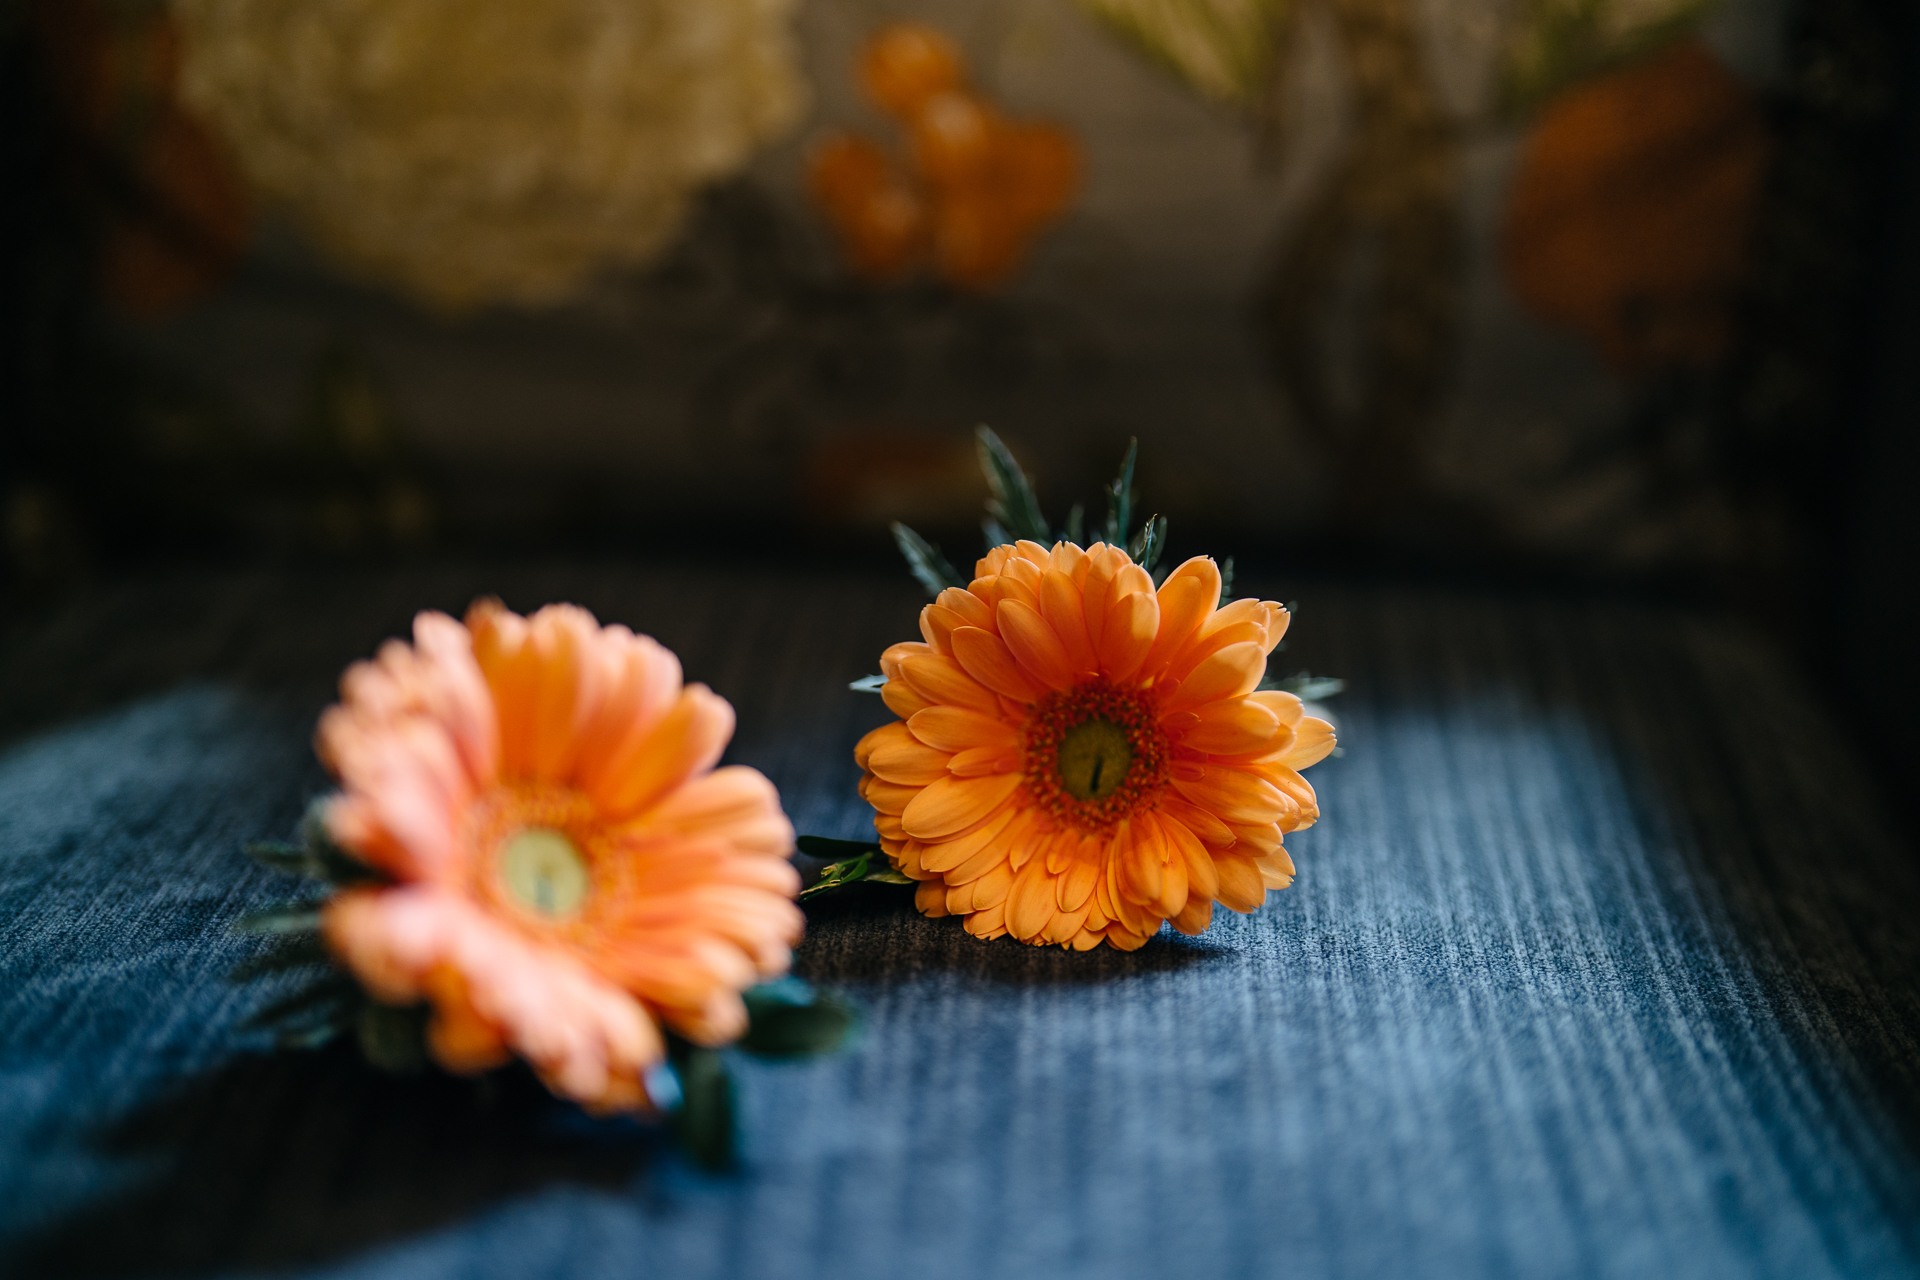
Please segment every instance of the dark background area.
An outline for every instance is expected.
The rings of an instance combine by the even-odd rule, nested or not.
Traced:
[[[234,407],[143,341],[97,287],[104,244],[131,219],[188,256],[212,253],[120,153],[77,125],[63,95],[60,48],[38,9],[13,3],[3,18],[4,385],[0,387],[0,567],[8,625],[18,627],[103,583],[203,567],[290,570],[527,555],[646,560],[683,555],[784,565],[892,566],[883,520],[847,516],[891,466],[945,487],[917,520],[950,548],[969,547],[967,462],[951,443],[973,415],[1015,419],[1007,435],[1034,464],[1050,511],[1094,497],[1129,429],[1123,420],[1033,427],[1028,401],[1113,395],[1112,363],[1070,308],[924,286],[876,291],[825,270],[786,209],[747,179],[707,192],[677,248],[639,275],[629,326],[641,346],[702,362],[691,433],[727,460],[723,482],[652,495],[591,464],[529,473],[495,453],[454,456],[417,446],[372,350],[381,335],[419,324],[405,302],[372,301],[299,254],[254,254],[242,279],[330,322],[336,338],[312,367],[292,435],[250,436]],[[1709,369],[1640,378],[1623,436],[1659,466],[1707,471],[1737,514],[1738,543],[1724,556],[1631,563],[1518,537],[1498,516],[1420,487],[1363,484],[1382,473],[1377,457],[1320,452],[1327,505],[1285,520],[1221,501],[1183,479],[1179,424],[1146,445],[1142,500],[1173,517],[1173,554],[1231,554],[1270,573],[1379,582],[1462,583],[1525,595],[1587,593],[1678,602],[1741,614],[1784,642],[1871,748],[1891,797],[1920,794],[1912,573],[1920,416],[1920,33],[1910,7],[1884,0],[1795,5],[1787,17],[1782,68],[1760,96],[1772,142],[1731,348]],[[460,332],[486,347],[580,351],[599,339],[568,321],[500,314],[463,321]],[[871,423],[825,447],[796,425],[826,419]],[[938,408],[901,418],[902,379]],[[1282,359],[1265,395],[1299,398]],[[915,425],[933,418],[951,425],[933,447]],[[1261,303],[1249,295],[1246,322],[1258,332]]]

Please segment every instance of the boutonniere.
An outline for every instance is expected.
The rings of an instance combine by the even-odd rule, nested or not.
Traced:
[[[860,794],[874,808],[875,844],[801,839],[801,850],[836,858],[812,893],[867,879],[914,883],[916,907],[927,916],[959,915],[972,935],[1087,950],[1100,945],[1137,949],[1166,922],[1191,935],[1207,929],[1216,903],[1246,913],[1296,875],[1282,839],[1320,817],[1315,791],[1300,773],[1335,750],[1334,728],[1302,701],[1338,692],[1339,682],[1298,676],[1285,687],[1267,677],[1268,660],[1287,631],[1291,611],[1274,601],[1232,598],[1232,565],[1197,556],[1169,570],[1160,567],[1168,521],[1153,516],[1132,527],[1134,446],[1108,492],[1105,524],[1088,545],[1080,506],[1058,532],[1044,518],[1030,483],[1000,439],[982,427],[977,440],[989,487],[986,553],[964,579],[929,542],[900,524],[894,534],[916,577],[934,598],[920,613],[921,639],[894,644],[880,656],[881,673],[853,687],[878,692],[897,719],[865,736],[856,747]]]
[[[791,828],[773,784],[750,767],[715,767],[734,730],[733,708],[703,685],[683,683],[679,659],[656,642],[569,605],[549,605],[526,619],[483,599],[461,621],[431,611],[416,617],[412,643],[393,641],[343,675],[340,702],[322,715],[315,746],[341,788],[308,811],[296,843],[252,846],[259,861],[314,882],[319,892],[243,920],[242,928],[279,936],[282,946],[242,968],[247,978],[272,969],[306,969],[314,979],[257,1016],[289,1045],[314,1045],[351,1033],[374,1064],[401,1071],[429,1064],[468,1075],[521,1060],[556,1094],[595,1112],[666,1116],[703,1163],[726,1164],[732,1145],[732,1094],[723,1049],[787,1056],[833,1049],[852,1027],[851,1010],[784,975],[803,928]]]

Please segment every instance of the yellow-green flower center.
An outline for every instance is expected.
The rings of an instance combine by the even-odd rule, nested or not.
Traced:
[[[1155,801],[1168,782],[1169,744],[1158,724],[1156,707],[1149,694],[1140,690],[1116,687],[1104,680],[1092,680],[1048,695],[1035,705],[1023,732],[1024,786],[1032,801],[1061,823],[1089,833],[1105,833]]]
[[[1069,729],[1060,741],[1057,757],[1057,767],[1062,788],[1077,801],[1102,801],[1117,791],[1125,780],[1133,764],[1133,753],[1126,730],[1108,719],[1089,719]]]
[[[589,893],[590,879],[587,864],[576,845],[565,835],[551,828],[533,827],[516,831],[501,845],[500,860],[501,878],[508,892],[518,904],[545,916],[558,917],[574,914]]]

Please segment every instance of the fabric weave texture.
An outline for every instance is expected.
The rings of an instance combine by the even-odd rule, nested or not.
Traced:
[[[1845,743],[1775,652],[1738,627],[1691,615],[1596,601],[1535,601],[1248,582],[1303,606],[1277,667],[1340,673],[1351,687],[1332,707],[1346,752],[1314,771],[1326,818],[1293,848],[1300,879],[1247,918],[1223,914],[1196,940],[1164,931],[1139,952],[1073,954],[968,938],[955,921],[921,919],[903,890],[865,887],[811,907],[797,971],[864,1008],[861,1038],[840,1056],[792,1065],[739,1060],[743,1167],[730,1177],[702,1174],[642,1125],[587,1119],[514,1071],[480,1081],[380,1076],[345,1049],[279,1053],[243,1020],[287,987],[226,979],[261,943],[231,933],[234,917],[293,888],[241,856],[245,840],[286,835],[324,781],[308,742],[337,672],[426,607],[456,610],[486,591],[521,609],[568,598],[660,639],[740,711],[731,760],[764,770],[803,833],[868,836],[850,747],[888,712],[845,686],[910,626],[917,598],[893,579],[522,565],[422,568],[342,576],[185,578],[113,588],[0,638],[0,1274],[12,1276],[699,1277],[1222,1276],[1839,1277],[1920,1275],[1920,865],[1865,793]]]

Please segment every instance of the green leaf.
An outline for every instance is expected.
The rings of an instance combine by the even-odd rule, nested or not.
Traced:
[[[1107,486],[1107,514],[1103,539],[1109,546],[1122,547],[1126,546],[1128,528],[1131,521],[1134,496],[1133,481],[1138,449],[1137,437],[1131,438],[1117,478]]]
[[[724,1171],[734,1166],[736,1154],[735,1089],[724,1060],[717,1050],[676,1041],[671,1049],[682,1102],[669,1116],[669,1127],[679,1142],[697,1164],[711,1171]]]
[[[1084,546],[1085,508],[1083,503],[1075,503],[1071,509],[1064,533],[1064,540],[1079,546]]]
[[[427,1067],[426,1026],[428,1007],[424,1004],[401,1007],[366,998],[354,1023],[361,1052],[373,1066],[393,1074],[416,1074]]]
[[[237,919],[232,927],[236,932],[269,935],[317,932],[321,924],[321,914],[317,904],[285,904],[244,914]]]
[[[239,984],[258,977],[300,969],[327,966],[333,962],[331,956],[316,933],[284,935],[278,945],[264,954],[245,961],[235,967],[228,976],[229,981]]]
[[[872,860],[872,854],[862,854],[855,858],[833,863],[824,869],[820,879],[800,891],[796,899],[803,900],[826,893],[865,879]]]
[[[1016,540],[1030,540],[1043,545],[1051,545],[1051,527],[1044,517],[1028,478],[999,437],[989,427],[981,426],[976,429],[977,452],[991,493],[987,506],[990,515]]]
[[[352,1013],[343,1008],[337,1017],[308,1025],[280,1029],[275,1038],[276,1046],[281,1049],[308,1050],[320,1048],[330,1043],[346,1032],[352,1025]]]
[[[788,979],[754,988],[742,994],[749,1013],[749,1027],[738,1042],[740,1048],[763,1057],[794,1058],[829,1053],[842,1046],[859,1021],[854,1009],[830,996],[819,994],[797,979]]]
[[[801,834],[795,842],[799,851],[809,856],[834,861],[839,861],[863,855],[881,852],[881,847],[876,841],[855,841]]]
[[[350,1020],[353,1002],[361,998],[360,988],[346,975],[333,975],[300,988],[258,1010],[243,1021],[242,1026],[252,1029],[278,1028],[284,1025],[303,1025],[316,1021],[334,1021],[343,1015]]]
[[[279,841],[255,841],[245,845],[244,850],[249,857],[274,870],[288,874],[307,875],[308,855],[304,848]]]
[[[985,518],[981,526],[986,548],[989,552],[998,547],[1011,545],[1017,540],[999,522],[991,518]]]
[[[1258,686],[1263,690],[1281,690],[1291,693],[1305,701],[1322,701],[1340,693],[1346,688],[1346,682],[1341,678],[1313,676],[1310,672],[1302,671],[1289,676],[1276,678],[1270,675]]]
[[[876,693],[881,692],[889,679],[884,675],[870,675],[850,682],[849,687],[850,691]]]
[[[1235,569],[1235,562],[1234,557],[1228,555],[1220,566],[1221,588],[1219,599],[1216,607],[1224,607],[1232,601],[1232,591],[1234,583]]]
[[[341,884],[390,879],[357,858],[335,842],[325,819],[332,796],[320,796],[310,803],[301,821],[299,835],[316,868],[314,874],[330,883]]]
[[[929,543],[916,532],[897,520],[891,526],[893,536],[913,575],[932,596],[937,596],[941,591],[950,587],[966,588],[967,584],[935,545]]]
[[[1155,516],[1149,518],[1134,537],[1128,549],[1133,561],[1152,575],[1163,551],[1168,522],[1166,517]]]
[[[297,843],[277,841],[255,841],[244,846],[246,853],[260,863],[284,874],[296,875],[337,886],[373,882],[386,882],[389,878],[356,858],[333,841],[325,823],[325,809],[331,797],[322,796],[310,804],[299,824]]]
[[[802,900],[860,882],[906,885],[915,882],[894,869],[879,846],[870,842],[845,841],[813,836],[801,836],[796,842],[800,852],[816,857],[836,859],[822,870],[821,878],[797,895]]]

